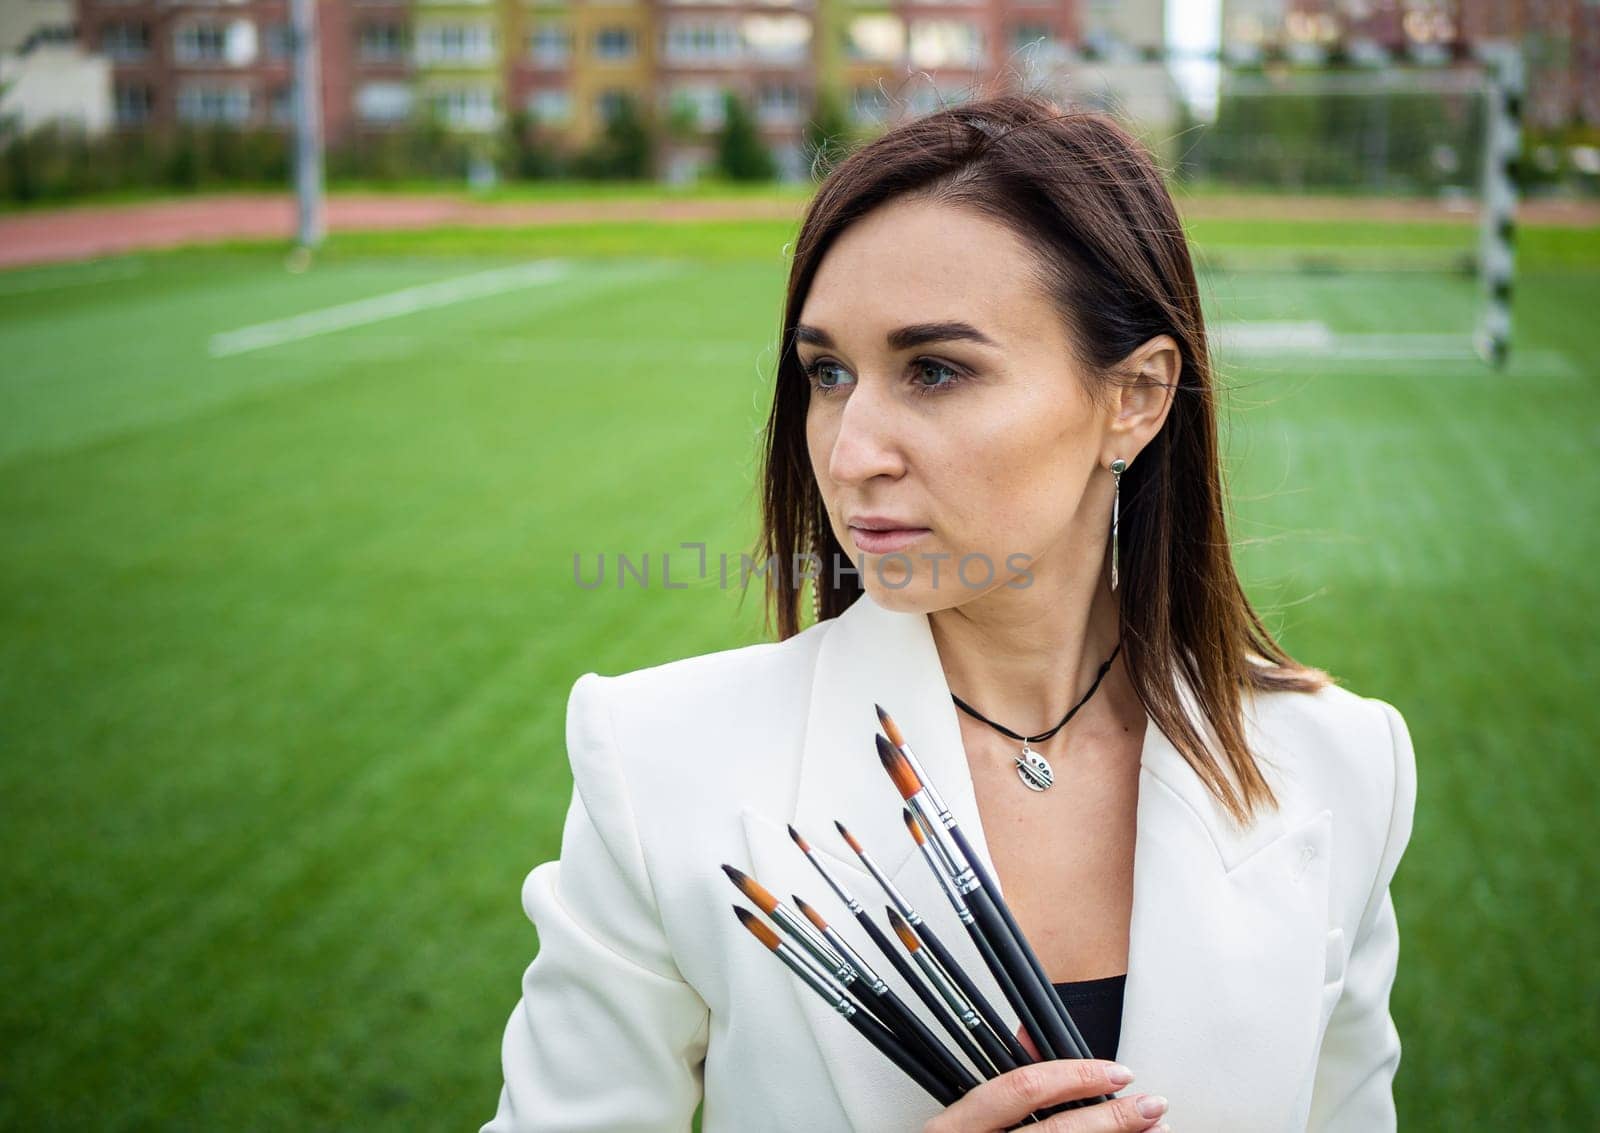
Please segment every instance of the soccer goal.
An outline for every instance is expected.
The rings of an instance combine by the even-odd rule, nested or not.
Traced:
[[[1496,47],[1450,65],[1221,65],[1215,120],[1186,127],[1172,148],[1181,203],[1196,232],[1201,267],[1224,313],[1217,345],[1226,350],[1307,358],[1472,360],[1505,366],[1510,350],[1522,77],[1518,53]]]

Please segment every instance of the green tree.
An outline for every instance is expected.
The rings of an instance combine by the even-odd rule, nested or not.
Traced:
[[[626,92],[618,100],[601,136],[579,155],[575,163],[575,171],[582,177],[604,178],[647,179],[653,175],[656,144],[653,124],[641,109],[635,96]]]
[[[776,165],[770,152],[761,141],[753,118],[743,100],[732,91],[724,91],[724,122],[717,138],[717,168],[722,175],[731,180],[755,181],[770,180],[776,175]]]

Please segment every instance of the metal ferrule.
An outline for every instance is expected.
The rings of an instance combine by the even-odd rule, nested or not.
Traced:
[[[950,875],[940,869],[938,861],[933,855],[933,850],[923,845],[922,854],[935,874],[939,874],[939,886],[950,901],[950,907],[954,907],[956,915],[965,926],[974,923],[973,911],[967,907],[962,898],[962,891],[955,887],[955,881],[950,879]],[[973,874],[973,880],[978,880],[978,875]],[[965,893],[971,893],[970,889]]]
[[[834,1009],[842,1014],[847,1014],[844,1008],[850,1006],[842,993],[822,972],[815,969],[813,965],[788,945],[780,941],[776,953],[791,969],[798,976],[826,999]]]
[[[820,964],[843,983],[849,984],[857,978],[855,971],[822,939],[808,923],[800,919],[780,902],[774,909],[772,917]]]
[[[821,876],[842,902],[847,906],[852,907],[852,912],[860,906],[853,896],[836,880],[816,856],[813,851],[807,850],[806,855]]]
[[[931,812],[932,803],[925,783],[924,788],[906,801],[921,822],[928,844],[933,846],[941,865],[950,877],[958,877],[967,867],[965,857],[952,839],[944,822]]]
[[[876,994],[881,994],[888,986],[838,931],[830,926],[822,933],[825,939],[844,960]]]
[[[955,878],[954,884],[958,892],[963,896],[970,894],[982,886],[976,874],[969,866],[965,871]]]
[[[959,906],[964,903],[954,889],[952,879],[941,867],[930,844],[926,841],[918,847],[925,860],[938,880],[941,889],[947,897],[959,910]]]
[[[890,880],[881,870],[870,856],[864,855],[859,855],[867,869],[883,890],[897,910],[903,916],[909,917],[914,914],[914,910]]]
[[[970,1006],[933,959],[927,955],[925,947],[912,950],[912,955],[922,969],[929,981],[944,1000],[954,1014],[961,1017],[972,1010]]]

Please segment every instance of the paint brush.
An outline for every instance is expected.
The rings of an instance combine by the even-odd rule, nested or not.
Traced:
[[[772,929],[747,910],[735,904],[734,911],[740,921],[751,933],[856,1029],[940,1104],[948,1107],[960,1098],[960,1094],[927,1069],[895,1035],[859,1006],[821,970],[805,957],[783,942]]]
[[[1034,1061],[966,972],[954,959],[930,925],[920,918],[909,922],[987,1025],[985,1029],[1000,1048],[997,1052],[987,1042],[984,1047],[1001,1072]],[[988,941],[976,928],[975,920],[965,902],[943,871],[918,821],[909,808],[902,808],[905,824],[960,920],[967,929],[987,967],[993,972],[998,965]],[[1024,1019],[1023,1026],[1031,1030]]]
[[[907,951],[922,968],[949,1006],[951,1011],[966,1019],[976,1020],[976,1015],[971,1006],[964,1000],[959,991],[942,973],[937,962],[929,955],[911,926],[893,906],[886,906],[886,912],[891,924]],[[1030,1115],[1023,1124],[1040,1119],[1035,1115]]]
[[[754,879],[731,865],[724,864],[721,868],[740,891],[805,949],[813,959],[842,983],[847,985],[855,981],[856,975],[826,941]]]
[[[875,1012],[906,1043],[922,1049],[930,1065],[939,1068],[942,1077],[962,1093],[978,1085],[979,1080],[966,1068],[904,1003],[837,930],[832,928],[817,910],[797,895],[791,895],[795,905],[834,948],[859,974],[863,983],[874,997]]]
[[[1027,1028],[1026,1013],[1033,1016],[1035,1028],[1027,1031],[1044,1058],[1086,1058],[1086,1049],[1075,1044],[1062,1016],[1054,1008],[1044,989],[1048,984],[1028,962],[1017,939],[997,909],[993,896],[981,885],[966,853],[945,837],[947,833],[935,817],[933,803],[923,783],[904,755],[889,741],[877,735],[879,758],[899,793],[922,822],[943,868],[971,910],[977,929],[989,940],[997,964],[991,969],[1003,991],[1018,997],[1010,1003]],[[1013,987],[1006,988],[1005,976],[1010,978]],[[955,820],[946,813],[950,826]]]
[[[812,851],[805,839],[791,826],[791,835],[813,865],[860,923],[879,950],[891,963],[933,1016],[950,1035],[960,1049],[985,1078],[991,1078],[1001,1072],[990,1063],[959,1021],[950,1016],[936,994],[899,949],[895,948],[871,918],[862,905],[828,870]],[[842,823],[834,821],[839,833],[863,861],[869,872],[883,884],[886,880],[854,837]]]
[[[1070,1040],[1066,1048],[1075,1052],[1074,1056],[1087,1058],[1092,1056],[1089,1046],[1015,919],[995,882],[970,844],[941,795],[918,761],[913,751],[891,716],[880,705],[874,704],[875,711],[890,741],[905,759],[927,792],[938,819],[970,866],[979,884],[989,896],[1044,993],[1047,1000],[1061,1022]],[[931,832],[936,828],[930,822],[926,828]]]

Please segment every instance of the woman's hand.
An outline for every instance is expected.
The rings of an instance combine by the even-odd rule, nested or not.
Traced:
[[[1070,1059],[1041,1061],[1025,1065],[981,1083],[924,1125],[922,1133],[991,1133],[1016,1127],[1031,1114],[1062,1102],[1113,1093],[1133,1080],[1132,1072],[1115,1063],[1101,1060]],[[1038,1124],[1023,1127],[1046,1133],[1129,1133],[1168,1129],[1159,1121],[1166,1111],[1166,1100],[1156,1095],[1137,1094],[1057,1114]]]

